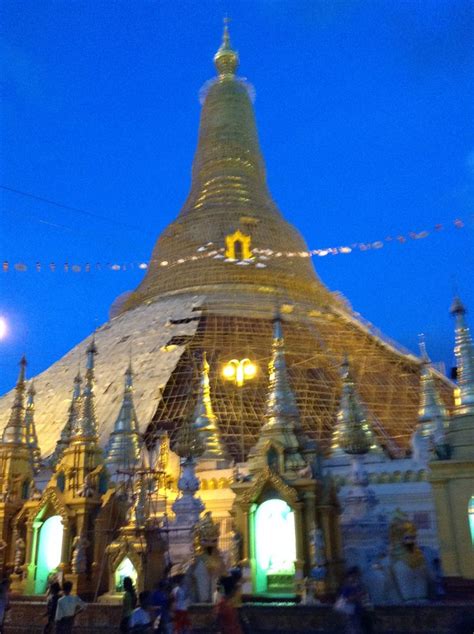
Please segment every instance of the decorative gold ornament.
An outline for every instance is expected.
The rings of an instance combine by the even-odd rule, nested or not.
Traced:
[[[250,246],[251,246],[251,236],[242,233],[239,229],[232,234],[226,236],[225,239],[226,248],[225,257],[234,260],[247,260],[252,258],[253,256]]]

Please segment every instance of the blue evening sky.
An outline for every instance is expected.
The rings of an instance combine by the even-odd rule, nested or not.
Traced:
[[[256,113],[271,191],[285,216],[302,231],[310,248],[320,248],[429,230],[439,222],[447,228],[421,240],[387,244],[383,249],[314,259],[321,278],[333,290],[341,290],[356,310],[401,344],[416,352],[418,333],[424,332],[432,359],[453,365],[453,324],[448,312],[454,284],[474,315],[474,4],[471,0],[260,1],[3,0],[1,8],[2,108],[0,184],[103,216],[89,216],[1,190],[0,259],[29,264],[28,272],[0,272],[0,313],[7,318],[11,332],[0,344],[0,394],[15,384],[20,354],[28,354],[30,376],[43,370],[107,319],[111,302],[121,293],[136,286],[142,274],[139,270],[70,273],[34,270],[34,262],[125,262],[146,260],[160,231],[176,216],[187,194],[199,120],[198,90],[214,73],[212,57],[220,42],[223,14],[231,15],[231,37],[241,56],[240,74],[256,86]],[[452,227],[456,217],[465,221],[463,230]]]

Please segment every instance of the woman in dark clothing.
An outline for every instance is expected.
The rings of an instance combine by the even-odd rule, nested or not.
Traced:
[[[137,604],[137,598],[132,579],[129,577],[124,577],[123,582],[123,587],[124,593],[122,601],[122,617],[120,625],[120,632],[125,633],[129,631],[129,625],[130,617]]]
[[[57,606],[58,601],[60,597],[61,585],[57,582],[52,582],[49,588],[46,610],[47,622],[44,627],[43,634],[51,634],[54,630],[54,624]]]

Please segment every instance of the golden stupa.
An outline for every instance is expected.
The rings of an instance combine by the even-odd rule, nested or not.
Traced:
[[[200,379],[199,372],[205,352],[209,366],[210,391],[216,420],[229,453],[238,460],[245,458],[262,425],[268,379],[267,370],[272,348],[272,320],[277,310],[282,314],[288,370],[305,431],[325,449],[329,449],[342,389],[340,363],[348,356],[355,384],[367,410],[379,444],[396,455],[405,450],[417,420],[422,360],[402,350],[353,313],[347,301],[327,289],[315,274],[310,258],[299,256],[308,249],[302,237],[281,215],[267,188],[264,162],[259,145],[249,84],[236,75],[239,60],[225,27],[223,42],[214,59],[218,74],[204,90],[198,145],[193,165],[190,194],[177,218],[167,227],[156,243],[147,273],[137,289],[114,307],[112,319],[96,331],[96,403],[101,443],[106,443],[120,408],[123,378],[132,344],[135,379],[135,405],[141,431],[169,430],[172,436],[194,410]],[[51,453],[65,424],[78,360],[84,359],[89,337],[35,379],[37,432],[43,456]],[[452,384],[441,375],[436,375],[447,408],[452,406]],[[13,397],[11,393],[0,399],[0,423],[6,423]],[[238,370],[243,370],[243,380],[235,380]],[[252,369],[245,374],[245,363]]]

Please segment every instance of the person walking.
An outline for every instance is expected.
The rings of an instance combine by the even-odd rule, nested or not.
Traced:
[[[160,634],[172,634],[172,625],[170,615],[171,600],[169,582],[165,578],[155,584],[155,588],[151,595],[150,602],[154,610],[155,622],[154,627],[156,632]]]
[[[71,593],[73,585],[71,581],[65,581],[63,584],[63,596],[58,600],[55,618],[56,628],[56,634],[71,634],[74,623],[74,620],[77,614],[85,609],[86,605],[77,595],[72,595]]]
[[[49,586],[48,595],[46,609],[46,613],[47,621],[43,629],[43,634],[51,634],[54,630],[54,625],[57,606],[60,596],[61,588],[60,584],[56,581]]]
[[[222,634],[243,634],[243,630],[240,623],[238,611],[235,604],[235,599],[238,588],[238,581],[232,576],[222,577],[219,584],[222,595],[215,609],[218,631]]]
[[[135,634],[151,634],[153,631],[153,619],[152,610],[150,604],[150,594],[148,591],[144,591],[139,594],[138,607],[133,610],[129,620],[129,627],[128,632]]]
[[[191,627],[191,622],[188,613],[188,608],[190,603],[185,585],[185,575],[178,575],[175,579],[176,584],[172,592],[174,611],[174,616],[173,620],[174,624],[174,634],[189,634]]]
[[[124,592],[122,600],[122,616],[120,624],[120,632],[125,633],[129,631],[129,622],[132,612],[136,608],[137,600],[136,592],[131,578],[127,576],[123,578],[123,588]]]
[[[358,567],[354,566],[348,570],[344,579],[341,589],[339,597],[336,602],[335,609],[346,617],[346,634],[372,634],[373,628],[372,608],[367,590],[362,582],[360,571]]]

